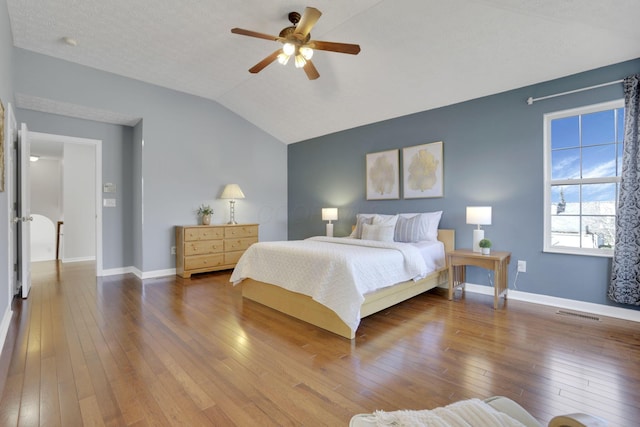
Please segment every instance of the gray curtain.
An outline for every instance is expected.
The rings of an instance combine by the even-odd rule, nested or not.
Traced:
[[[612,275],[608,293],[609,298],[616,302],[635,305],[640,305],[640,148],[640,74],[624,78],[625,107],[624,148],[622,163],[621,181],[618,199],[618,206],[616,220],[616,238],[612,268]]]

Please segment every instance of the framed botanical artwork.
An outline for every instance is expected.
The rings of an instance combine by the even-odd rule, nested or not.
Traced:
[[[443,197],[443,141],[402,148],[403,149],[403,196],[405,199]]]
[[[373,200],[399,199],[399,150],[395,149],[381,152],[372,153],[366,154],[366,200]]]

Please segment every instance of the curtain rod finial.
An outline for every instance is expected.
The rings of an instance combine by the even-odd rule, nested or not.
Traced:
[[[534,101],[533,97],[529,97],[526,102],[527,102],[528,105],[532,105]]]

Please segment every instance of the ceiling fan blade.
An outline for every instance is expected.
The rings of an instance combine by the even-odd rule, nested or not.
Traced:
[[[282,51],[281,49],[278,49],[258,63],[251,68],[249,70],[250,73],[257,73],[259,72],[276,60],[278,56]]]
[[[239,28],[235,28],[231,29],[231,33],[242,35],[259,38],[274,41],[278,41],[281,37],[266,34],[253,31]]]
[[[314,80],[318,78],[320,76],[316,68],[312,62],[310,61],[312,60],[307,60],[306,63],[303,68],[309,80]]]
[[[303,38],[307,36],[322,14],[318,9],[311,7],[306,7],[302,15],[300,20],[296,26],[294,34],[300,34]]]
[[[311,40],[307,45],[309,47],[313,49],[356,55],[361,51],[360,46],[356,44],[339,43],[315,40]]]

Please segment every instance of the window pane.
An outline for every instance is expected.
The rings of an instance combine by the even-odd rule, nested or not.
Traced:
[[[553,216],[551,219],[551,246],[559,246],[579,248],[580,246],[580,217],[576,216]]]
[[[582,241],[583,247],[588,248],[612,248],[615,240],[615,216],[583,216],[583,221],[584,231]]]
[[[616,109],[617,113],[617,141],[619,142],[623,142],[624,138],[624,108]]]
[[[582,185],[582,215],[615,215],[616,195],[616,183],[609,183],[607,184],[588,184]]]
[[[548,167],[550,177],[549,198],[545,202],[546,210],[545,219],[550,226],[545,237],[545,248],[552,248],[559,252],[610,255],[615,242],[615,223],[623,150],[623,120],[624,108],[611,108],[605,111],[594,112],[594,106],[585,106],[583,114],[576,110],[571,113],[576,115],[554,120],[550,119],[546,122],[551,131],[545,135],[546,148],[551,150]],[[554,115],[559,117],[563,112]]]
[[[551,186],[551,215],[573,215],[580,214],[580,208],[579,204],[580,190],[580,185],[563,185],[559,186]]]
[[[615,110],[610,110],[594,113],[582,115],[582,145],[584,146],[589,145],[611,143],[615,141]]]
[[[551,186],[551,215],[559,215],[563,214],[566,210],[566,200],[564,196],[564,190],[563,186]]]
[[[616,177],[616,144],[609,144],[604,146],[586,147],[582,149],[582,178]]]
[[[552,152],[552,164],[551,179],[576,179],[580,177],[580,151],[577,147],[576,149],[567,149],[555,151]]]
[[[551,122],[551,148],[554,149],[572,147],[579,147],[579,123],[578,116],[574,116],[566,118],[553,120]]]

